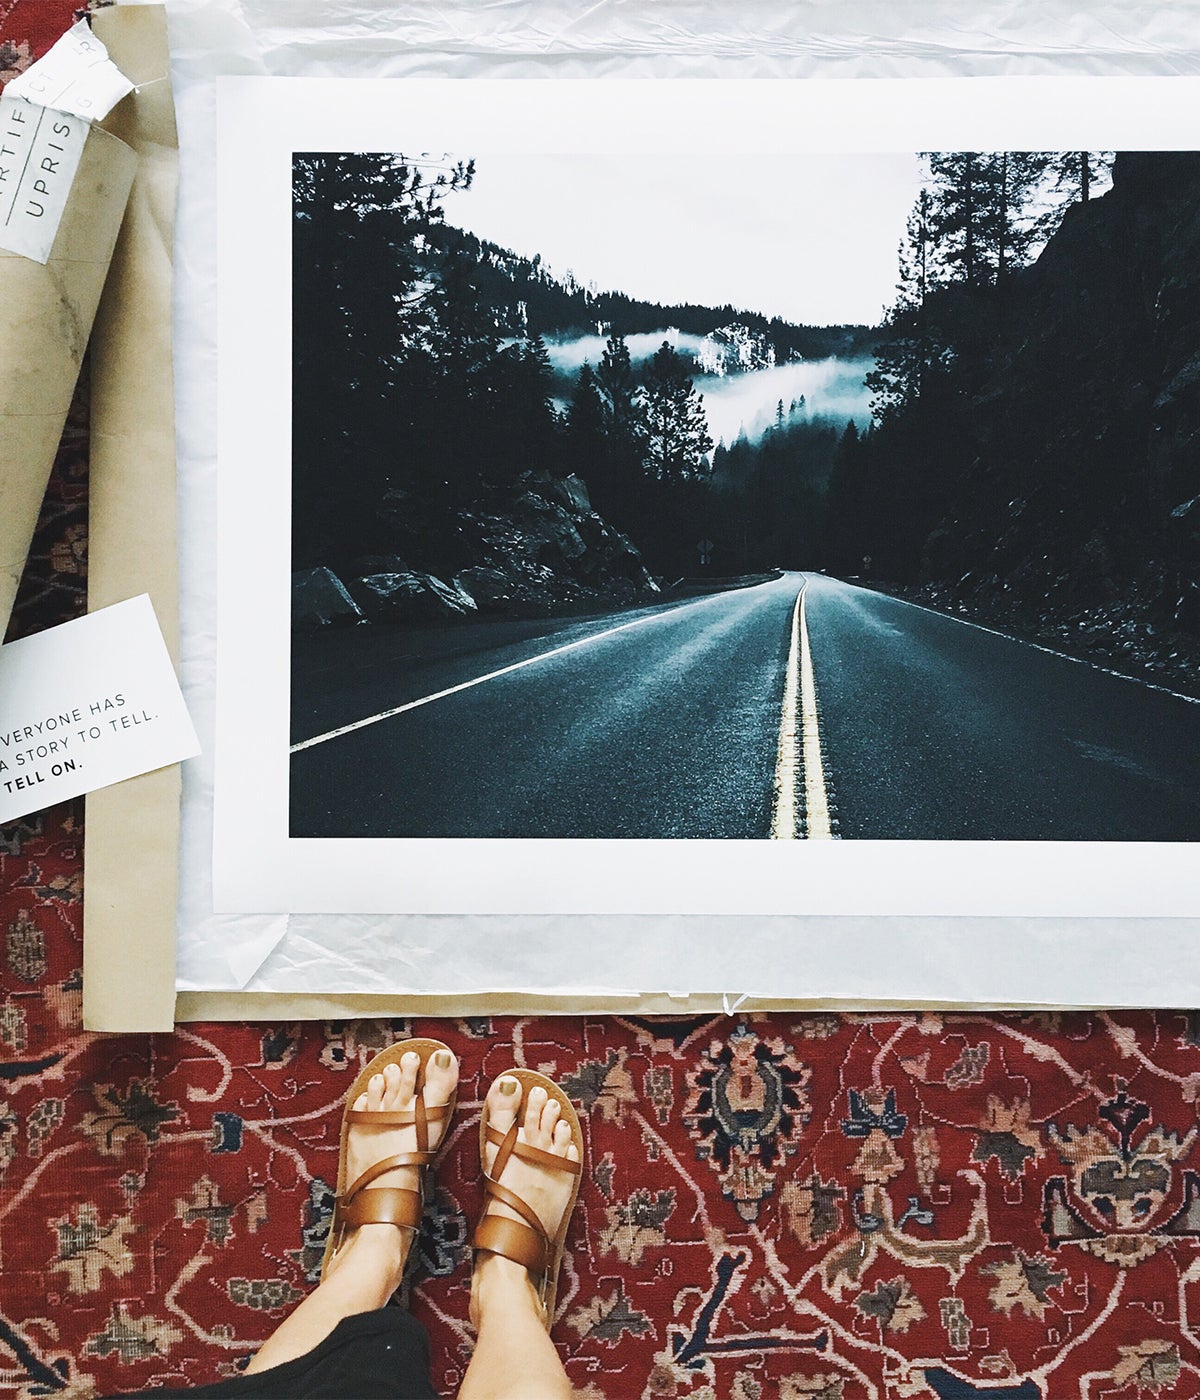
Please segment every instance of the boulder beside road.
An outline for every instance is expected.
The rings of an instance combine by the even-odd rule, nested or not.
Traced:
[[[456,581],[447,583],[433,575],[411,570],[394,570],[367,574],[356,579],[350,584],[350,592],[370,621],[436,622],[460,618],[476,611],[477,605],[471,594]]]
[[[332,626],[357,624],[366,620],[362,611],[337,575],[327,567],[322,566],[292,574],[292,630],[315,630]]]

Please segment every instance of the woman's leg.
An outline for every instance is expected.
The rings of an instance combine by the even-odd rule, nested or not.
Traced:
[[[459,1393],[459,1400],[567,1400],[573,1390],[545,1325],[543,1308],[526,1268],[498,1255],[480,1253],[472,1277],[471,1316],[479,1337]],[[573,1161],[579,1160],[568,1123],[559,1121],[559,1104],[536,1085],[529,1091],[526,1104],[521,1103],[521,1084],[515,1079],[501,1077],[490,1089],[487,1100],[490,1122],[503,1133],[521,1116],[520,1140]],[[571,1197],[573,1179],[569,1174],[528,1163],[512,1155],[504,1167],[501,1182],[530,1205],[553,1238]],[[520,1218],[501,1202],[489,1200],[488,1211]],[[498,1149],[488,1143],[486,1163],[489,1169]]]
[[[255,1373],[302,1356],[327,1337],[342,1319],[383,1306],[399,1285],[412,1241],[412,1231],[387,1224],[366,1224],[352,1231],[333,1259],[323,1281],[288,1315],[251,1361],[246,1373]],[[374,1164],[392,1155],[416,1150],[416,1126],[372,1128],[371,1124],[352,1124],[347,1141],[347,1181],[353,1181]],[[370,1079],[367,1091],[353,1104],[355,1109],[371,1111],[409,1110],[413,1105],[420,1058],[412,1051]],[[449,1102],[458,1076],[458,1065],[449,1051],[438,1051],[426,1064],[423,1098],[429,1108]],[[372,1185],[419,1190],[419,1169],[402,1166],[383,1175]],[[445,1121],[435,1120],[429,1123],[430,1147],[435,1149],[445,1131]]]

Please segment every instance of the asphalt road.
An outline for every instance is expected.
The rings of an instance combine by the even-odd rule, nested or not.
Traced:
[[[293,744],[292,769],[291,823],[294,836],[623,837],[767,837],[771,830],[781,718],[795,602],[804,577],[794,573],[774,582],[682,602],[587,619],[483,623],[443,630],[363,629],[297,641],[293,662]],[[925,839],[1200,840],[1200,705],[841,581],[809,574],[805,605],[823,770],[836,836]]]
[[[841,837],[919,839],[1200,840],[1200,705],[903,601],[811,574],[806,602],[827,772]]]

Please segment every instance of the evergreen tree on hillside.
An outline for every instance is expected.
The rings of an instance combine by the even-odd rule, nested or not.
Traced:
[[[1093,196],[1096,183],[1110,181],[1114,154],[1110,151],[1068,151],[1051,153],[1045,157],[1047,172],[1054,177],[1053,191],[1060,199],[1060,203],[1088,202]]]
[[[1013,272],[1027,263],[1030,249],[1037,240],[1036,220],[1030,218],[1029,209],[1034,192],[1045,173],[1045,159],[1037,153],[1003,151],[993,154],[990,161],[994,199],[990,225],[991,239],[989,258],[994,261],[994,276],[997,287],[1002,287]]]
[[[1038,219],[1037,230],[1039,237],[1045,239],[1050,237],[1060,224],[1067,209],[1078,203],[1087,203],[1096,196],[1098,185],[1106,185],[1110,181],[1114,154],[1110,151],[1069,151],[1063,152],[1042,153],[1045,175],[1053,181],[1048,191],[1049,206]]]
[[[597,504],[606,504],[610,498],[611,476],[607,434],[608,406],[591,365],[585,362],[576,381],[565,418],[565,464],[568,470],[582,477]]]
[[[557,465],[557,446],[561,425],[552,397],[553,374],[546,348],[540,338],[527,338],[500,349],[487,363],[485,395],[477,398],[483,433],[479,462],[480,476],[498,484],[510,483],[531,466]]]
[[[642,400],[642,463],[646,474],[658,482],[675,485],[702,480],[709,475],[710,466],[707,456],[713,445],[708,430],[702,397],[694,388],[692,379],[687,375],[685,362],[665,340],[648,365]]]
[[[921,398],[929,373],[944,363],[948,352],[933,330],[929,299],[935,284],[933,212],[930,191],[921,189],[910,215],[898,254],[899,279],[896,298],[885,319],[891,336],[877,349],[875,367],[865,378],[872,395],[872,413],[878,422],[902,412]]]
[[[1031,217],[1030,202],[1045,170],[1044,158],[1033,152],[924,152],[930,170],[928,218],[934,244],[951,281],[963,282],[971,289],[1003,285],[1014,270],[1024,265],[1037,236],[1036,221]]]
[[[401,361],[427,345],[438,288],[430,273],[429,235],[443,223],[443,201],[451,192],[470,188],[474,163],[374,153],[298,153],[293,160],[293,546],[296,563],[317,562],[361,537],[364,503],[373,503],[386,485],[393,459],[377,448],[397,409]]]
[[[978,152],[925,153],[930,169],[930,227],[951,278],[963,281],[969,286],[982,285],[986,279],[984,252],[990,200],[985,166],[986,156]]]
[[[464,257],[453,257],[443,270],[432,306],[428,356],[413,357],[401,372],[401,381],[407,388],[400,409],[426,430],[417,436],[419,451],[410,458],[413,470],[424,474],[433,463],[438,463],[440,481],[426,484],[446,487],[454,504],[471,499],[481,479],[497,477],[496,415],[503,412],[501,384],[508,383],[510,366],[497,363],[500,352],[499,338],[480,298],[476,266]],[[423,397],[412,378],[430,380]]]
[[[617,442],[631,442],[636,438],[639,415],[637,402],[638,384],[632,366],[629,349],[624,337],[613,333],[608,339],[595,377],[598,387],[606,402],[607,432]]]
[[[865,479],[865,463],[861,440],[856,425],[851,420],[839,440],[827,488],[825,533],[823,543],[829,567],[839,571],[858,573],[862,558],[862,540],[869,537],[869,531],[865,528],[870,508]]]
[[[581,441],[599,441],[604,435],[607,416],[607,405],[598,383],[596,375],[589,362],[584,361],[568,408],[566,421],[569,433]]]

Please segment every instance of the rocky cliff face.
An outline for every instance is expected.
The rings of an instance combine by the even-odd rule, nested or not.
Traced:
[[[1020,275],[1006,303],[986,367],[970,386],[964,415],[970,451],[946,504],[946,520],[926,541],[922,571],[927,582],[953,583],[962,596],[1005,590],[1019,604],[1050,609],[1062,617],[1114,609],[1128,622],[1130,610],[1149,625],[1200,631],[1200,153],[1130,153],[1117,156],[1112,190],[1100,199],[1072,208],[1034,266]]]
[[[418,500],[398,491],[385,497],[381,513],[396,553],[363,557],[335,572],[325,567],[293,576],[293,626],[304,630],[341,623],[371,622],[430,623],[483,614],[525,617],[628,605],[658,595],[659,588],[633,544],[592,510],[585,484],[577,477],[558,478],[546,473],[528,473],[512,487],[493,490],[432,529]]]

